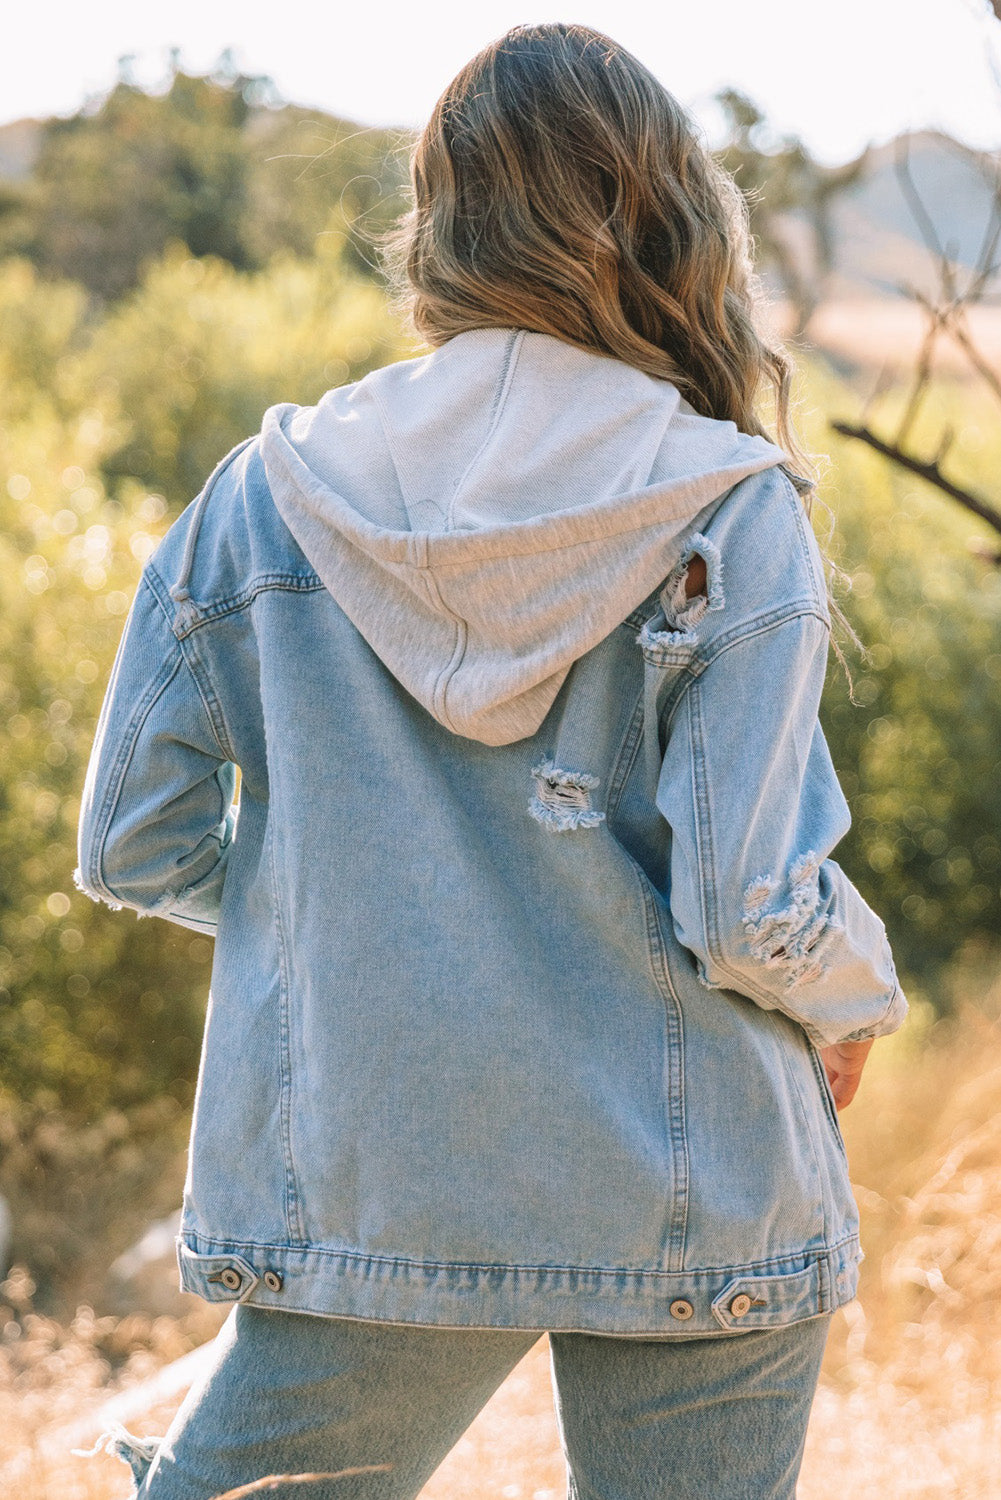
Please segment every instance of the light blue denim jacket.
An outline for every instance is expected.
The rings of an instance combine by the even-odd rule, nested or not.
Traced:
[[[817,717],[830,634],[821,561],[802,503],[771,445],[694,414],[670,384],[541,335],[495,329],[459,335],[432,355],[385,369],[307,409],[273,408],[260,435],[227,457],[145,567],[108,689],[85,788],[78,883],[93,896],[217,934],[179,1248],[182,1285],[210,1299],[405,1323],[691,1336],[781,1325],[830,1311],[853,1296],[860,1249],[844,1150],[817,1047],[895,1030],[906,1012],[882,924],[829,856],[850,823]],[[707,563],[707,594],[686,598],[686,567],[696,551]]]

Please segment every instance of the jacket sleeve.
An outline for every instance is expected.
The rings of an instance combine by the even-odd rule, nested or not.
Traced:
[[[678,940],[695,955],[704,983],[740,992],[763,1008],[780,1010],[799,1023],[817,1046],[884,1035],[900,1026],[907,1011],[882,923],[829,855],[850,826],[850,815],[817,717],[828,652],[828,624],[814,613],[803,613],[749,630],[725,647],[684,690],[670,731],[658,784],[657,803],[672,829],[670,906]]]
[[[194,674],[147,574],[143,576],[127,622],[104,701],[86,778],[79,826],[77,886],[92,898],[164,918],[200,931],[214,932],[236,818],[234,799],[237,772],[218,740]]]

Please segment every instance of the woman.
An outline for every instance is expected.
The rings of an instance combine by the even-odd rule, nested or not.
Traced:
[[[199,1500],[268,1474],[358,1472],[304,1486],[319,1496],[413,1497],[514,1363],[548,1329],[572,1491],[583,1498],[791,1496],[830,1314],[856,1291],[857,1225],[833,1103],[849,1101],[871,1040],[900,1026],[905,1010],[882,925],[829,857],[850,821],[816,717],[830,636],[828,598],[787,423],[788,370],[754,330],[742,203],[673,99],[632,56],[587,27],[520,27],[473,59],[444,94],[413,156],[415,204],[396,237],[416,326],[433,351],[328,393],[315,408],[274,407],[256,436],[226,458],[146,566],[109,688],[84,796],[79,881],[94,896],[217,934],[179,1251],[183,1286],[233,1307],[212,1366],[160,1446],[120,1438],[145,1498]],[[755,403],[770,384],[785,452],[765,437]]]

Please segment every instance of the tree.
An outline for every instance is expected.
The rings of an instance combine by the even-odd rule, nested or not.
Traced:
[[[370,240],[403,208],[399,191],[406,174],[405,153],[393,132],[360,129],[318,112],[278,106],[270,80],[238,74],[224,57],[213,74],[200,77],[181,71],[175,56],[169,88],[161,95],[148,94],[131,82],[127,68],[97,108],[47,122],[32,180],[0,197],[1,244],[24,251],[47,275],[77,280],[103,299],[115,299],[139,283],[144,265],[176,241],[196,256],[214,255],[241,269],[261,268],[279,250],[311,255],[321,234],[339,236],[353,265],[370,276],[375,268]]]
[[[921,478],[985,522],[1001,537],[1001,501],[984,495],[945,471],[954,447],[955,431],[947,426],[941,428],[931,452],[920,452],[912,438],[919,413],[930,393],[938,348],[945,341],[957,346],[980,385],[1001,405],[1001,372],[994,368],[979,346],[968,313],[992,297],[1001,267],[1001,157],[989,166],[979,153],[968,153],[989,182],[991,197],[979,250],[972,268],[958,264],[949,242],[943,240],[919,192],[911,170],[907,138],[897,142],[896,174],[937,273],[937,289],[931,296],[910,285],[898,288],[919,307],[925,318],[925,332],[911,376],[908,400],[894,430],[880,434],[870,421],[870,414],[883,392],[883,380],[878,380],[857,421],[834,419],[830,427],[842,436],[864,443],[898,467]],[[1001,22],[1001,0],[985,0],[992,16]],[[986,555],[1001,565],[1001,546]]]
[[[246,195],[246,164],[242,130],[249,112],[241,89],[221,87],[208,80],[177,72],[162,99],[120,80],[95,112],[48,122],[35,172],[37,207],[30,254],[45,273],[76,279],[102,297],[115,297],[137,282],[144,262],[159,253],[169,240],[179,239],[195,254],[217,253],[240,267],[249,263],[242,236]]]
[[[758,242],[761,264],[774,267],[793,312],[793,325],[788,336],[796,337],[805,330],[823,294],[823,283],[833,268],[833,240],[830,217],[831,202],[860,178],[867,166],[868,152],[835,169],[819,165],[799,138],[786,136],[769,150],[766,118],[756,104],[738,90],[724,89],[716,95],[728,123],[728,141],[718,154],[724,166],[733,174],[748,203],[752,230]],[[797,225],[806,230],[806,245],[797,231]]]

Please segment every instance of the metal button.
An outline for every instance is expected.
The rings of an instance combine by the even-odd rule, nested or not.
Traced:
[[[243,1278],[237,1270],[231,1267],[227,1267],[221,1273],[219,1278],[223,1286],[232,1291],[236,1291],[240,1289],[243,1283]]]
[[[265,1286],[273,1292],[278,1292],[282,1290],[283,1284],[283,1279],[282,1274],[270,1269],[265,1271],[262,1278]]]
[[[745,1294],[739,1294],[734,1298],[730,1304],[729,1309],[731,1315],[736,1318],[743,1317],[749,1310],[751,1306],[751,1299]]]
[[[683,1321],[690,1319],[694,1314],[694,1309],[692,1304],[688,1301],[684,1299],[676,1299],[670,1305],[670,1313],[675,1319]]]

